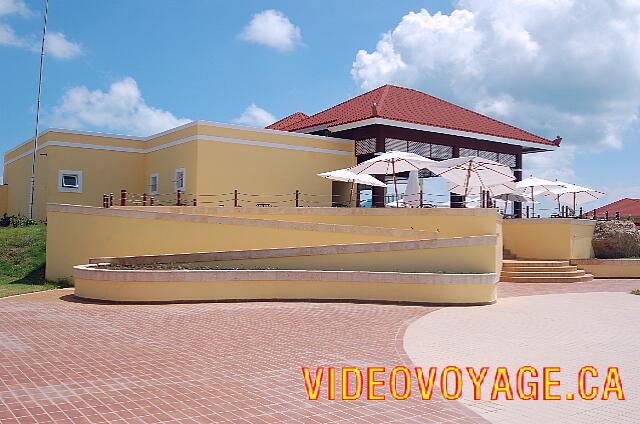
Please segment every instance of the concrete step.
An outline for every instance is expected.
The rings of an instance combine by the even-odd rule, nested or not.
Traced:
[[[506,267],[502,268],[503,272],[507,271],[512,272],[572,272],[578,270],[577,266],[569,265],[565,266],[542,266],[538,267],[522,266],[514,267],[516,266]]]
[[[586,274],[584,270],[558,271],[540,271],[542,272],[528,270],[520,271],[503,270],[501,275],[504,277],[565,277],[569,277],[582,276]]]
[[[561,266],[569,266],[571,262],[563,260],[508,260],[503,260],[503,268],[512,267],[520,267],[527,266],[538,267]]]
[[[581,276],[557,277],[521,277],[505,276],[501,276],[500,281],[503,282],[526,283],[570,283],[587,282],[593,280],[593,275],[589,274],[586,274]]]

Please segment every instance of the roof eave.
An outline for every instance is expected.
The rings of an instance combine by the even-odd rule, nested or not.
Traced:
[[[506,144],[517,145],[523,147],[523,153],[529,153],[555,150],[560,146],[553,144],[546,144],[510,138],[479,133],[461,130],[457,130],[446,128],[389,119],[387,118],[374,117],[348,123],[328,127],[329,131],[333,132],[337,132],[369,125],[385,125],[418,130],[458,136]],[[303,129],[302,132],[311,132],[310,129]],[[317,132],[317,129],[312,130]]]

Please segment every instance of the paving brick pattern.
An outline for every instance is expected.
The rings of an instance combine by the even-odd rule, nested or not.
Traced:
[[[0,300],[0,419],[1,423],[24,422],[91,422],[138,423],[177,422],[326,423],[330,422],[373,423],[484,422],[480,417],[461,404],[436,398],[430,402],[411,398],[405,401],[308,401],[304,388],[300,366],[391,366],[408,363],[401,350],[403,327],[412,320],[434,310],[426,307],[330,303],[213,303],[162,305],[113,305],[76,303],[58,299],[71,292],[54,291]]]
[[[423,401],[413,396],[405,401],[388,400],[384,401],[308,401],[304,389],[300,366],[335,366],[379,366],[412,365],[402,348],[404,331],[411,322],[438,309],[432,307],[336,303],[210,303],[163,305],[115,305],[72,302],[70,290],[59,290],[14,297],[0,300],[0,423],[54,422],[59,423],[145,423],[168,422],[194,423],[223,422],[271,423],[278,422],[315,423],[343,422],[356,423],[481,423],[487,421],[459,402],[442,400],[435,392],[433,400]],[[551,285],[499,284],[500,296],[587,291],[624,291],[640,287],[640,280],[608,281],[598,280],[592,283]]]

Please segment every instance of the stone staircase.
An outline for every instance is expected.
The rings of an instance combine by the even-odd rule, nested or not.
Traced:
[[[505,259],[504,258],[500,281],[505,282],[536,283],[566,283],[585,282],[593,280],[593,276],[580,269],[575,266],[571,265],[569,261],[559,260],[527,260]]]

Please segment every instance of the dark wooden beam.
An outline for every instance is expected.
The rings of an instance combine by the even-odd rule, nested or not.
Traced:
[[[386,187],[377,187],[373,186],[372,189],[372,199],[373,207],[385,207],[385,197]],[[376,153],[383,153],[386,151],[385,146],[385,137],[382,128],[376,128]],[[385,175],[377,175],[376,178],[383,182],[385,181]]]
[[[516,176],[516,181],[522,181],[522,169],[523,163],[522,152],[516,154],[516,169],[514,172],[515,178]],[[514,202],[514,215],[518,218],[522,218],[522,202]]]
[[[464,208],[465,206],[465,201],[466,199],[464,195],[459,195],[452,193],[450,193],[450,207],[453,208]],[[452,156],[455,158],[460,157],[460,148],[456,146],[454,146]]]

